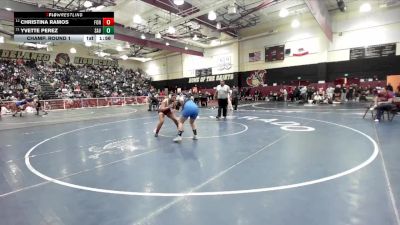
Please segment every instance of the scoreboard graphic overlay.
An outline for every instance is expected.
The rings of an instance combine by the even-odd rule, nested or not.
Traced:
[[[20,42],[100,42],[112,40],[114,39],[114,12],[14,12],[14,40]]]

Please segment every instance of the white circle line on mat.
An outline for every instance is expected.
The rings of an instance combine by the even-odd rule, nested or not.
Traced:
[[[79,116],[74,116],[66,118],[68,119],[52,120],[37,121],[17,122],[6,122],[1,124],[4,124],[11,125],[30,124],[44,123],[61,122],[78,122],[80,121],[75,119],[89,119],[93,117],[93,114],[86,114]],[[102,115],[98,115],[96,118],[96,119],[112,117],[131,114],[138,112],[138,110],[136,109],[132,109],[134,110],[130,112],[114,113],[115,114],[107,113]]]
[[[64,186],[77,189],[100,193],[134,196],[143,196],[166,197],[198,196],[214,196],[231,195],[244,194],[257,193],[289,189],[307,186],[333,180],[353,173],[369,165],[378,156],[379,150],[378,145],[375,140],[368,135],[356,129],[343,125],[331,122],[320,120],[298,117],[286,116],[284,117],[289,117],[314,121],[329,124],[351,130],[367,138],[372,144],[374,148],[373,152],[369,158],[360,164],[350,169],[336,174],[312,180],[292,184],[269,187],[260,188],[225,191],[201,192],[171,192],[167,193],[161,192],[142,192],[124,191],[105,189],[91,187],[74,184],[62,181],[48,176],[40,172],[33,167],[30,162],[30,155],[37,147],[46,142],[61,136],[67,134],[93,127],[114,123],[132,120],[137,120],[135,119],[130,119],[99,124],[77,129],[62,133],[46,139],[40,142],[28,150],[28,151],[25,155],[25,163],[31,172],[45,180]],[[140,120],[144,118],[136,118]]]
[[[240,131],[233,133],[221,135],[207,136],[197,136],[198,139],[202,139],[217,138],[231,136],[237,135],[246,132],[248,130],[248,126],[242,123],[234,122],[229,121],[231,122],[228,123],[238,124],[245,128]],[[169,137],[172,138],[176,136],[170,136],[159,133],[159,136],[165,137]],[[193,137],[181,137],[184,139],[190,139]],[[210,122],[212,121],[208,121],[206,122]],[[217,121],[214,122],[218,123]]]

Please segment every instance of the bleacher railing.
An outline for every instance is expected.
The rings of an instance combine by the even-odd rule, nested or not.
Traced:
[[[141,105],[148,104],[148,98],[145,96],[136,96],[134,97],[116,97],[94,98],[68,99],[62,99],[42,100],[40,101],[43,109],[47,111],[56,110],[63,110],[85,108],[96,108],[116,106],[135,105]],[[9,111],[16,111],[16,106],[15,101],[5,101],[2,106],[7,109],[0,113],[6,114],[8,110]],[[217,102],[211,100],[207,102],[209,106],[213,106],[217,105]],[[158,97],[159,101],[161,101],[166,97]],[[27,105],[31,107],[36,107],[32,104]]]
[[[45,110],[62,110],[84,108],[95,108],[115,106],[138,105],[147,104],[147,96],[138,96],[136,97],[116,97],[94,98],[70,99],[62,99],[42,100],[40,101],[42,106]],[[2,106],[11,111],[15,111],[16,109],[15,101],[5,101]],[[160,97],[160,98],[161,101],[164,98]],[[28,106],[34,107],[32,104]]]

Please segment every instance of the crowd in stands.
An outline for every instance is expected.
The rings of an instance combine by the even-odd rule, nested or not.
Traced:
[[[125,69],[116,67],[105,67],[89,65],[63,65],[29,61],[25,62],[21,61],[16,61],[0,60],[0,98],[4,100],[12,100],[23,99],[27,96],[37,96],[42,100],[44,92],[42,84],[46,83],[50,85],[58,98],[77,98],[121,97],[136,96],[148,96],[150,89],[150,79],[144,72],[140,70]],[[376,95],[380,87],[365,86],[363,87],[354,84],[349,86],[341,85],[328,85],[323,88],[317,88],[313,86],[283,86],[279,89],[269,90],[264,90],[245,88],[241,89],[240,94],[242,100],[292,101],[293,102],[297,101],[319,103],[325,103],[367,100],[368,96]],[[193,92],[195,98],[200,100],[204,98],[212,99],[214,90],[201,90],[201,88]],[[165,94],[161,91],[156,91],[152,90],[154,96],[164,96]],[[388,88],[400,94],[400,86],[394,89],[390,86]]]
[[[239,94],[241,101],[278,101],[303,103],[320,104],[328,104],[350,102],[372,101],[375,96],[377,96],[381,89],[385,88],[397,95],[400,96],[400,85],[395,89],[390,85],[382,87],[374,85],[373,86],[369,85],[360,86],[356,84],[351,85],[323,85],[326,87],[315,87],[311,85],[295,86],[269,87],[264,87],[260,89],[247,87],[240,89]],[[195,87],[191,89],[180,90],[180,92],[188,94],[194,98],[194,101],[200,105],[207,106],[207,101],[213,100],[215,89],[204,89]],[[151,90],[151,98],[157,99],[156,98],[165,96],[165,93],[161,90],[157,90],[153,88]],[[178,93],[176,89],[172,89],[170,93]],[[154,104],[158,101],[153,100]]]
[[[281,88],[274,91],[269,91],[265,92],[258,90],[252,90],[248,88],[241,89],[241,96],[242,100],[250,100],[255,101],[259,100],[274,101],[287,101],[296,102],[298,101],[306,103],[306,102],[317,103],[329,103],[338,102],[357,101],[355,102],[363,101],[367,101],[367,98],[371,98],[377,94],[382,87],[370,86],[361,87],[355,84],[346,86],[346,85],[329,86],[326,88],[317,88],[313,86],[286,86]],[[398,96],[400,93],[400,84],[398,88],[397,86],[397,91],[389,84],[387,88],[393,92],[397,92]]]
[[[114,67],[107,67],[88,65],[59,65],[55,63],[51,64],[47,63],[30,61],[26,62],[20,61],[16,61],[0,60],[0,98],[7,100],[23,99],[26,95],[43,97],[44,91],[41,84],[46,83],[50,85],[55,92],[56,96],[60,98],[69,98],[80,97],[84,98],[107,97],[146,96],[150,86],[150,78],[141,70],[126,69]]]

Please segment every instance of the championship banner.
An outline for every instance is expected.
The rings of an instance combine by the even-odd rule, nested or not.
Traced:
[[[39,53],[33,52],[18,51],[12,50],[8,50],[0,49],[0,58],[5,59],[11,59],[9,60],[18,59],[26,60],[41,61],[49,61],[50,59],[50,54]]]
[[[230,55],[221,55],[219,56],[214,56],[213,58],[214,64],[214,68],[220,71],[226,70],[230,70],[232,67],[233,66],[232,61],[232,56]]]

